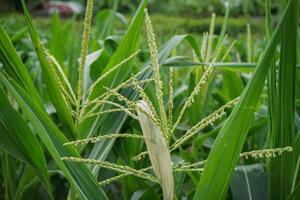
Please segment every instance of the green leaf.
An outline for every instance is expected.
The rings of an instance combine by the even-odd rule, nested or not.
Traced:
[[[102,28],[97,30],[96,35],[101,39],[102,39],[112,34],[113,30],[113,26],[115,21],[117,20],[122,24],[127,24],[127,20],[125,16],[120,13],[116,12],[117,6],[117,2],[119,1],[114,1],[113,9],[104,9],[97,13],[96,17],[95,15],[95,20],[97,24],[98,27],[102,27]]]
[[[225,70],[222,72],[223,78],[223,88],[226,92],[228,98],[231,99],[232,99],[239,96],[242,92],[244,88],[243,87],[243,83],[239,75],[235,72],[229,71],[230,70]]]
[[[16,155],[15,154],[17,148],[18,152],[17,158],[20,158],[20,154],[22,155],[21,160],[29,164],[40,178],[42,182],[47,189],[52,199],[51,186],[47,171],[47,166],[43,151],[41,147],[30,128],[28,126],[26,122],[17,111],[13,109],[9,102],[3,89],[0,86],[0,123],[4,123],[3,124],[6,130],[2,134],[1,132],[2,138],[6,132],[6,136],[8,138],[0,141],[5,148],[9,154],[12,147],[12,155]],[[5,143],[7,139],[9,140],[13,141],[15,146],[9,146],[13,142]]]
[[[75,134],[76,131],[71,112],[68,108],[67,102],[65,100],[62,93],[61,93],[59,88],[59,84],[56,79],[55,76],[54,70],[52,68],[51,63],[47,57],[44,46],[41,42],[37,32],[34,26],[30,15],[29,14],[25,4],[22,0],[23,9],[26,20],[27,26],[30,33],[33,44],[39,59],[42,70],[43,79],[48,91],[48,93],[56,109],[56,111],[60,119],[67,131],[73,134]]]
[[[0,124],[0,130],[1,128],[0,135],[0,140],[1,140],[0,144],[0,148],[7,152],[9,152],[11,156],[12,156],[20,160],[25,160],[23,153],[18,147],[13,138],[11,138],[9,133],[7,129],[1,121]]]
[[[294,170],[293,179],[292,185],[291,194],[294,193],[298,193],[299,197],[300,195],[300,188],[299,190],[300,180],[299,182],[300,178],[300,134],[298,133],[297,137],[296,137],[293,149],[294,154],[295,158],[295,166]]]
[[[66,49],[65,44],[67,40],[63,37],[65,33],[64,34],[63,29],[59,16],[59,14],[56,10],[53,14],[52,19],[52,24],[51,28],[52,28],[51,40],[49,41],[50,43],[50,51],[52,55],[56,58],[61,65],[62,65],[65,59],[66,54],[65,47]]]
[[[253,117],[256,105],[263,88],[264,84],[276,47],[281,35],[284,23],[287,19],[287,13],[291,11],[291,3],[290,1],[276,29],[273,34],[271,39],[263,53],[259,61],[255,72],[251,80],[250,80],[242,94],[240,102],[234,109],[222,128],[215,141],[212,149],[209,155],[195,193],[194,199],[225,199],[232,174],[247,136]]]
[[[25,116],[41,139],[41,140],[46,147],[60,169],[61,169],[71,185],[73,190],[77,192],[80,197],[86,199],[106,199],[105,193],[102,190],[98,185],[97,181],[90,171],[87,166],[83,164],[64,162],[61,159],[61,157],[81,157],[77,151],[74,147],[70,146],[66,147],[62,145],[68,141],[63,134],[55,125],[45,111],[42,109],[32,101],[30,95],[16,83],[12,79],[8,80],[4,74],[0,70],[0,79],[2,83],[7,89],[22,110]]]
[[[182,67],[202,67],[202,65],[204,65],[208,66],[212,64],[219,70],[226,70],[236,72],[251,72],[255,70],[257,66],[258,63],[251,63],[241,62],[243,63],[237,62],[225,62],[219,63],[221,62],[209,63],[199,62],[191,61],[190,62],[189,57],[181,56],[176,56],[178,57],[173,57],[167,60],[164,64],[165,66]],[[300,69],[300,65],[298,63],[296,66],[298,71]]]
[[[89,54],[88,54],[86,63],[90,63],[89,70],[86,70],[90,72],[88,74],[90,79],[94,82],[95,82],[102,72],[104,68],[108,63],[111,57],[110,57],[108,52],[104,49],[99,49],[101,50],[98,50]]]
[[[287,199],[288,200],[296,200],[300,198],[300,183],[298,183],[294,190],[289,196]]]
[[[271,119],[274,128],[270,135],[271,141],[271,148],[278,147],[293,146],[295,135],[295,90],[297,51],[298,24],[299,0],[291,0],[291,9],[288,13],[286,22],[283,28],[282,41],[280,55],[278,82],[277,96],[276,100],[277,104],[275,111],[275,119]],[[270,160],[269,167],[270,172],[269,179],[269,199],[285,199],[290,195],[293,180],[294,162],[294,154],[286,154],[284,155]]]
[[[42,101],[34,85],[26,68],[17,52],[12,43],[8,35],[5,30],[1,26],[0,28],[0,59],[3,64],[5,69],[10,76],[12,78],[24,88],[32,95],[33,99],[37,101],[40,105],[42,105]]]
[[[17,187],[17,179],[16,174],[17,171],[14,160],[11,156],[7,155],[9,154],[5,152],[1,155],[1,167],[4,175],[3,179],[5,191],[5,199],[9,200],[13,200],[14,198],[15,191]]]

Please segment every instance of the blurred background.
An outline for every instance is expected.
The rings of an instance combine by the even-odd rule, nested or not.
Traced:
[[[158,21],[158,24],[163,24],[163,27],[159,27],[160,31],[161,28],[171,30],[175,27],[177,32],[185,31],[194,33],[206,31],[210,22],[209,18],[212,13],[217,14],[216,26],[216,30],[218,33],[218,28],[222,22],[222,18],[224,15],[229,2],[225,0],[149,0],[149,6],[148,6],[154,21]],[[258,0],[247,1],[245,0],[230,0],[230,17],[228,30],[232,32],[240,32],[247,22],[254,26],[254,31],[259,31],[264,29],[263,24],[258,22],[264,16],[264,1]],[[32,14],[36,16],[50,16],[56,9],[62,17],[71,17],[74,15],[81,16],[84,11],[85,3],[87,1],[81,0],[64,1],[46,0],[25,0]],[[140,1],[138,0],[95,0],[94,12],[97,13],[104,9],[116,7],[116,10],[126,16],[130,16],[130,14],[134,13]],[[0,17],[3,18],[5,16],[21,11],[21,0],[0,0]],[[272,13],[276,15],[278,11],[279,1],[272,1]]]
[[[164,1],[156,0],[149,0],[149,5],[152,11],[156,13],[167,15],[189,17],[206,16],[213,12],[219,15],[225,14],[223,7],[228,5],[226,0],[162,0]],[[26,0],[26,3],[33,9],[42,11],[44,15],[45,14],[51,13],[51,9],[56,6],[58,7],[61,14],[70,14],[73,12],[78,14],[78,13],[82,12],[82,8],[86,2],[83,0],[74,0],[70,1],[66,0],[59,1],[53,0]],[[231,0],[232,8],[232,14],[236,16],[243,15],[259,16],[263,14],[263,7],[264,1],[258,0],[247,1],[243,0]],[[99,0],[94,2],[96,7],[94,7],[96,12],[104,8],[108,8],[118,1],[118,11],[124,13],[128,13],[134,11],[139,4],[139,0]],[[21,9],[21,5],[20,0],[0,0],[1,4],[0,8],[2,12],[5,11],[17,11]],[[276,12],[278,6],[275,0],[271,5],[273,6],[273,11]]]

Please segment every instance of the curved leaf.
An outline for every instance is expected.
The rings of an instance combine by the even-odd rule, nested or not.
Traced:
[[[24,115],[29,121],[33,127],[36,132],[39,136],[60,169],[61,169],[71,185],[73,190],[78,192],[81,198],[88,199],[106,199],[106,195],[99,186],[95,178],[90,171],[87,166],[83,164],[64,162],[61,159],[61,157],[68,157],[72,156],[76,157],[80,157],[80,156],[76,149],[72,146],[66,147],[62,145],[68,141],[59,129],[55,125],[45,111],[43,110],[37,105],[31,99],[30,95],[22,88],[16,83],[12,79],[8,80],[4,74],[0,70],[0,79],[2,83],[7,89],[24,113]]]
[[[43,79],[47,88],[48,92],[49,95],[56,109],[56,111],[60,119],[67,131],[72,132],[70,133],[75,134],[76,131],[74,122],[72,116],[72,114],[68,107],[67,103],[64,98],[62,93],[60,92],[59,85],[55,77],[55,74],[50,62],[46,54],[44,45],[41,42],[37,32],[34,26],[31,18],[25,5],[24,1],[22,1],[23,9],[25,15],[26,21],[31,37],[32,42],[34,46],[39,59],[41,68],[42,68],[43,74]]]

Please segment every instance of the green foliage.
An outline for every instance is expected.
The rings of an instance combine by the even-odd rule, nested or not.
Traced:
[[[1,17],[0,42],[0,198],[11,199],[172,199],[299,199],[300,189],[300,159],[299,114],[300,103],[298,94],[300,61],[298,57],[300,46],[297,22],[299,9],[297,0],[286,1],[279,5],[276,1],[252,1],[231,1],[230,7],[226,7],[224,1],[149,1],[104,1],[94,1],[88,0],[84,23],[78,18],[64,19],[54,12],[51,20],[39,17],[33,21],[24,3],[24,16],[16,15]],[[150,9],[151,21],[147,11],[146,7]],[[254,13],[258,18],[250,18]],[[201,20],[197,13],[202,13]]]

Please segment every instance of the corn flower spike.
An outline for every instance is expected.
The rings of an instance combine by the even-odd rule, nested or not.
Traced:
[[[173,119],[173,118],[172,114],[174,105],[173,106],[173,101],[174,85],[174,70],[172,66],[169,71],[169,90],[168,107],[168,129],[170,130],[172,129]]]
[[[225,109],[227,109],[235,106],[239,101],[239,97],[237,97],[221,107],[217,110],[205,118],[203,119],[190,129],[182,136],[177,140],[176,140],[170,148],[171,150],[172,151],[176,149],[185,142],[200,131],[200,130],[204,128],[215,121],[226,115]]]
[[[117,106],[119,105],[120,107],[120,105],[112,101],[105,100],[108,99],[106,95],[105,98],[101,99],[97,98],[84,104],[84,106],[89,106],[93,104],[95,105],[93,106],[100,106],[106,103],[109,104]],[[146,79],[139,81],[135,82],[138,84],[142,84],[147,83],[153,81],[153,79],[149,78],[151,79]],[[122,89],[123,88],[129,87],[135,85],[131,82],[129,83],[128,83],[124,85],[122,85]],[[107,96],[109,92],[107,91],[105,93]],[[87,114],[91,113],[89,112],[91,111],[87,112]]]
[[[155,117],[155,115],[154,115],[150,112],[146,112],[145,110],[140,108],[140,107],[136,105],[136,103],[130,100],[124,96],[114,90],[110,90],[110,89],[105,87],[105,89],[106,89],[111,92],[111,95],[113,95],[120,101],[122,101],[126,103],[129,108],[130,109],[144,113],[147,116],[159,127],[160,127],[161,121],[160,123],[160,119]]]
[[[283,148],[269,149],[258,150],[247,152],[241,153],[240,156],[242,158],[248,159],[249,158],[253,158],[257,159],[262,158],[274,158],[283,154],[281,153],[288,152],[292,152],[293,150],[293,148],[289,146]]]
[[[136,119],[136,115],[131,112],[133,110],[131,109],[126,107],[118,103],[112,101],[106,100],[96,100],[92,102],[95,104],[95,107],[88,112],[83,116],[81,116],[80,120],[83,121],[88,118],[94,116],[105,114],[111,112],[115,112],[122,111],[128,114],[135,119]],[[102,111],[97,112],[96,113],[94,108],[103,105],[106,104],[116,107],[117,108],[114,108]]]
[[[159,118],[157,112],[156,112],[154,107],[151,101],[147,95],[144,90],[138,83],[138,82],[134,76],[132,80],[134,90],[136,90],[139,94],[139,95],[142,99],[142,100],[146,102],[149,107],[151,114],[152,115],[156,118]],[[162,128],[161,126],[160,128]]]
[[[116,181],[121,179],[121,178],[125,177],[132,174],[127,173],[124,173],[122,174],[121,174],[117,176],[115,176],[100,182],[99,183],[100,186],[104,186]],[[153,167],[146,167],[148,168],[139,169],[139,171],[140,171],[144,172],[152,168]]]
[[[72,113],[71,101],[68,96],[64,89],[64,87],[58,76],[58,75],[54,66],[54,64],[51,59],[50,54],[46,48],[45,47],[43,43],[40,43],[41,48],[44,52],[46,56],[46,59],[50,66],[50,68],[54,75],[55,80],[58,84],[58,86],[60,90],[62,93],[63,100],[64,100],[67,106],[69,111]]]
[[[160,115],[162,124],[162,131],[166,139],[166,141],[169,141],[170,135],[168,128],[167,117],[164,107],[163,96],[163,85],[159,71],[159,65],[157,48],[156,43],[155,35],[153,29],[151,20],[148,14],[148,13],[147,9],[145,9],[146,29],[147,37],[148,39],[148,43],[150,51],[152,66],[154,79],[156,92],[157,100],[158,100],[159,110]]]
[[[112,101],[106,100],[94,100],[90,102],[89,105],[94,104],[94,105],[98,105],[100,106],[106,104],[114,106],[118,108],[125,108],[124,106]],[[90,111],[86,113],[88,114],[87,115],[94,113]]]
[[[87,0],[87,4],[85,14],[84,25],[83,36],[81,52],[79,67],[79,73],[77,91],[77,101],[76,103],[77,123],[79,122],[80,114],[81,101],[83,97],[82,98],[83,92],[83,88],[84,68],[86,60],[88,50],[89,36],[91,27],[91,23],[93,11],[93,0]]]
[[[81,118],[82,121],[86,119],[91,117],[98,116],[110,113],[117,112],[124,112],[134,119],[138,119],[136,115],[131,112],[130,109],[123,107],[125,108],[118,108],[108,109],[106,110],[93,113],[90,114],[85,116],[82,120]]]
[[[120,179],[129,175],[131,174],[125,173],[118,175],[104,180],[98,183],[100,187],[101,187],[111,184],[113,182],[120,180]]]
[[[240,154],[240,158],[246,158],[244,159],[253,158],[257,159],[270,158],[280,156],[285,152],[292,152],[292,147],[289,147],[288,145],[288,147],[272,149],[269,149],[257,150],[249,152],[245,152]],[[179,164],[173,167],[173,170],[176,172],[202,172],[204,168],[199,168],[199,166],[204,166],[206,162],[206,160],[202,161],[190,164],[183,163],[183,165]]]
[[[178,165],[173,166],[173,171],[178,172],[202,172],[204,168],[199,168],[199,166],[203,166],[205,163],[205,161],[202,161],[191,164],[187,163],[183,161],[177,164]]]
[[[117,107],[115,108],[119,108],[119,111],[123,111],[133,118],[136,119],[137,119],[137,117],[134,113],[130,112],[133,110],[128,108],[120,104],[116,103],[112,101],[104,100],[96,100],[94,102],[96,106],[100,106],[106,104],[107,104]],[[96,112],[92,109],[82,118],[80,119],[83,121],[87,118],[98,115],[105,114],[105,112],[108,113],[108,110]],[[114,110],[110,109],[108,109],[112,111]]]
[[[112,133],[114,134],[100,135],[102,136],[92,137],[90,138],[77,140],[65,143],[64,142],[65,147],[67,145],[77,145],[81,144],[94,143],[108,139],[122,138],[126,138],[141,139],[143,138],[143,136],[134,134],[120,133]]]
[[[95,165],[111,170],[122,173],[127,173],[131,175],[145,179],[150,181],[158,183],[158,181],[155,177],[140,170],[137,170],[127,166],[121,165],[116,164],[105,161],[91,159],[87,159],[72,157],[62,157],[62,161],[63,160],[71,162],[85,163]]]
[[[180,168],[195,168],[200,166],[204,166],[204,165],[206,161],[207,160],[202,160],[204,161],[201,161],[193,163],[189,164],[191,163],[187,163],[183,162],[185,163],[181,163],[177,165],[176,164],[173,168],[175,169]]]
[[[89,106],[93,104],[99,104],[99,102],[105,101],[111,97],[112,95],[110,91],[107,91],[102,94],[102,95],[91,101],[85,103],[84,106],[85,107]],[[124,82],[120,85],[115,88],[109,90],[119,91],[117,90],[121,89],[126,88],[133,86],[134,86],[134,84],[132,79],[128,80]],[[150,78],[148,79],[141,80],[136,82],[138,84],[143,84],[154,81],[154,79]]]
[[[113,67],[111,68],[98,78],[91,86],[89,90],[89,92],[88,96],[90,96],[90,94],[94,89],[95,87],[98,83],[109,75],[116,70],[122,66],[130,60],[134,58],[140,51],[140,49],[139,49],[128,57],[123,60],[119,63]]]
[[[138,161],[144,158],[145,158],[148,153],[149,152],[146,151],[142,152],[135,156],[130,159],[133,161]]]
[[[171,132],[173,133],[176,128],[183,117],[186,110],[193,104],[195,96],[197,96],[199,93],[201,89],[208,81],[212,74],[213,74],[214,70],[213,64],[211,64],[207,69],[193,90],[191,94],[187,99],[182,108],[180,111],[179,115],[176,120],[174,124]]]
[[[178,168],[173,170],[176,172],[203,172],[204,168]]]
[[[111,91],[113,90],[117,92],[119,90],[123,88],[129,87],[132,86],[132,78],[129,79],[125,81],[119,85],[112,89],[110,89],[95,99],[91,101],[88,100],[84,103],[81,114],[81,118],[84,117],[85,114],[88,106],[92,106],[90,105],[100,100],[106,100],[110,98],[113,95]],[[142,74],[143,73],[151,67],[145,67],[145,68],[134,75],[135,78]],[[152,81],[153,81],[153,79],[149,78],[151,79],[141,80],[137,82],[140,84],[146,83]],[[93,112],[102,105],[96,105],[88,112]]]
[[[58,62],[55,57],[51,55],[48,51],[46,51],[46,55],[49,56],[50,59],[53,64],[56,68],[55,67],[55,71],[62,79],[67,88],[67,90],[65,90],[67,93],[69,97],[72,102],[76,102],[76,97],[72,88],[71,84],[68,79],[60,64]]]
[[[59,86],[59,87],[61,91],[67,100],[69,100],[69,103],[73,105],[76,105],[76,101],[74,101],[74,100],[66,90],[60,83]]]
[[[83,121],[85,117],[86,116],[96,112],[95,111],[105,103],[112,104],[113,106],[113,103],[112,102],[108,103],[107,99],[108,99],[112,96],[114,96],[112,91],[118,92],[116,91],[119,90],[119,89],[128,87],[133,86],[132,79],[131,79],[127,81],[113,89],[109,89],[109,91],[104,92],[101,96],[91,101],[85,103],[82,109],[80,122],[81,121]],[[147,79],[136,82],[139,84],[142,84],[147,83],[153,81],[153,79]],[[88,106],[92,106],[94,107],[87,112],[86,111],[86,110]],[[116,107],[120,107],[122,105],[120,105]],[[116,102],[115,104],[117,104]]]
[[[104,94],[97,98],[91,101],[85,103],[82,109],[80,120],[80,122],[84,121],[87,118],[92,116],[90,115],[98,115],[95,113],[101,113],[101,110],[100,112],[96,112],[97,109],[105,104],[109,104],[115,106],[119,108],[124,109],[123,111],[127,113],[127,114],[135,119],[136,119],[136,115],[129,111],[132,110],[132,109],[124,107],[124,106],[114,102],[107,100],[108,99],[113,95],[111,91],[106,91]],[[124,88],[129,87],[133,85],[132,80],[128,81],[127,83],[127,81],[123,82],[126,84],[122,84],[121,87],[122,88]],[[144,79],[146,80],[137,81],[137,84],[142,84],[153,81],[153,79]],[[86,113],[86,108],[89,106],[93,106],[94,107],[87,112]],[[118,87],[112,90],[117,91],[117,88],[120,88],[118,85]]]
[[[281,155],[286,152],[292,152],[293,150],[293,148],[289,146],[286,147],[273,149],[265,149],[252,151],[248,152],[244,152],[240,154],[240,159],[243,158],[247,159],[252,158],[257,159],[270,158],[274,158]],[[183,163],[183,165],[180,164],[173,167],[174,171],[191,171],[191,169],[196,169],[195,172],[198,169],[202,169],[198,167],[200,166],[204,166],[206,162],[206,160],[205,160],[190,164]]]

